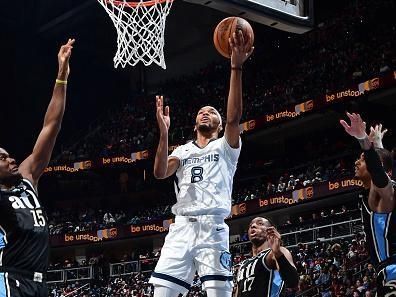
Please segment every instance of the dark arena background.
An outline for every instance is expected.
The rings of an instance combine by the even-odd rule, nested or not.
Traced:
[[[13,154],[19,163],[30,153],[40,130],[56,77],[58,47],[70,38],[76,39],[70,63],[71,72],[67,92],[67,105],[61,131],[50,163],[39,183],[40,199],[47,213],[50,233],[50,266],[47,277],[50,296],[120,296],[151,297],[154,291],[148,281],[160,254],[164,239],[173,218],[171,207],[176,201],[172,178],[158,180],[153,177],[153,163],[159,137],[155,113],[155,95],[163,95],[171,110],[171,126],[169,134],[169,151],[192,139],[195,115],[199,107],[213,105],[225,116],[229,81],[229,62],[218,54],[213,45],[213,30],[219,22],[233,11],[250,16],[255,35],[255,52],[245,64],[243,72],[243,114],[241,125],[243,146],[234,181],[231,215],[226,221],[230,228],[230,249],[233,259],[233,270],[251,252],[246,228],[253,217],[262,216],[270,218],[282,235],[283,245],[291,251],[299,274],[298,288],[284,290],[283,296],[374,296],[376,272],[371,265],[363,231],[358,192],[363,184],[354,178],[354,163],[360,152],[359,143],[346,134],[338,120],[346,118],[345,111],[360,113],[369,127],[381,123],[388,129],[383,145],[394,153],[396,145],[396,5],[390,0],[304,1],[306,19],[300,21],[265,8],[249,7],[249,1],[175,1],[166,23],[164,52],[168,69],[138,64],[134,67],[113,68],[117,34],[110,19],[96,0],[3,1],[0,11],[0,53],[1,69],[0,146]],[[204,296],[198,276],[188,296]],[[268,0],[291,5],[294,1]]]

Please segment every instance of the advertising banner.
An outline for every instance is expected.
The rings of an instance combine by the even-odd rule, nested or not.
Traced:
[[[243,216],[271,210],[278,208],[290,207],[299,203],[310,201],[341,193],[345,193],[358,190],[363,186],[361,181],[356,180],[352,178],[344,178],[336,180],[323,182],[304,188],[282,193],[276,194],[270,197],[262,197],[240,203],[232,206],[232,210],[229,219],[234,219]],[[78,232],[60,235],[54,235],[50,237],[51,246],[63,246],[79,244],[94,243],[111,240],[115,240],[168,232],[169,226],[173,223],[173,219],[167,219],[148,222],[144,224],[119,226],[111,228],[94,231]]]

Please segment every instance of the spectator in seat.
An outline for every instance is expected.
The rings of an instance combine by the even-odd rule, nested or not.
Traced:
[[[286,185],[284,181],[284,179],[282,175],[279,179],[277,190],[278,193],[281,193],[285,191]]]
[[[109,226],[115,223],[115,220],[113,216],[110,212],[106,212],[104,216],[103,217],[103,221],[106,226]]]
[[[294,175],[290,175],[286,190],[286,191],[290,191],[294,190],[294,189],[296,185],[296,181],[294,177]]]
[[[316,172],[315,175],[315,177],[312,182],[313,184],[318,183],[323,181],[322,176],[321,178],[321,174],[320,172]]]
[[[376,272],[374,268],[373,264],[369,263],[367,265],[367,269],[366,274],[369,278],[374,279],[376,276]]]
[[[330,284],[330,275],[327,267],[323,268],[320,268],[320,273],[318,278],[315,282],[316,285],[320,285],[327,286]]]
[[[266,189],[266,194],[269,196],[275,194],[276,190],[275,186],[271,181],[269,182],[268,183]]]

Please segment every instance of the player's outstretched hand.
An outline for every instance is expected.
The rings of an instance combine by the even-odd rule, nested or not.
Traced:
[[[370,142],[372,142],[373,143],[375,148],[384,148],[383,145],[382,140],[385,134],[388,130],[384,128],[382,131],[382,124],[379,124],[374,127],[370,127],[370,133],[368,137],[369,137]]]
[[[273,227],[268,227],[266,231],[267,235],[267,239],[270,247],[275,256],[279,256],[282,252],[281,251],[281,236],[277,230]]]
[[[345,131],[350,135],[358,139],[363,139],[367,137],[366,128],[366,124],[362,119],[360,115],[360,114],[353,113],[351,114],[347,112],[346,114],[351,122],[350,126],[346,121],[342,120],[340,120],[340,124],[344,127]]]
[[[229,38],[229,44],[232,51],[231,58],[231,66],[233,67],[237,67],[237,68],[241,67],[254,51],[254,47],[250,46],[250,42],[245,42],[243,34],[241,30],[236,30],[238,31],[234,32],[232,38]],[[249,36],[250,39],[253,36]]]
[[[170,125],[170,119],[169,106],[166,106],[164,110],[163,101],[163,96],[158,96],[157,94],[156,99],[156,115],[158,124],[160,131],[160,133],[168,133],[168,132]]]
[[[58,62],[59,66],[58,75],[58,79],[67,81],[70,72],[69,61],[73,47],[74,42],[75,44],[75,39],[68,39],[68,41],[66,44],[62,45],[59,51],[58,56]]]

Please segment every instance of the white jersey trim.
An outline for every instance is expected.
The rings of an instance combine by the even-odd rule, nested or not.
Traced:
[[[385,238],[385,242],[386,244],[385,243],[386,254],[387,258],[390,258],[389,248],[390,244],[389,246],[388,234],[392,213],[389,213],[387,217],[387,219],[385,227],[385,232],[384,236]]]
[[[372,232],[371,231],[372,235],[372,238],[374,245],[375,250],[377,258],[377,259],[380,263],[382,261],[379,253],[377,245],[377,241],[375,237],[375,231],[373,223],[374,219],[373,221],[373,212],[371,212],[370,215],[370,224]]]
[[[8,272],[5,272],[5,283],[7,291],[7,297],[11,297],[10,290],[10,288],[8,278]]]
[[[36,195],[37,198],[38,194],[35,188],[31,182],[31,181],[25,178],[22,179],[22,180],[29,184],[29,185],[32,189]]]
[[[266,265],[265,260],[269,253],[270,253],[271,249],[267,249],[269,250],[263,251],[265,254],[262,258],[262,263],[264,267],[267,271],[271,272],[274,269],[271,269]]]
[[[272,270],[271,269],[270,274],[269,281],[267,285],[268,286],[268,290],[267,297],[272,297],[269,295],[273,292],[271,292],[273,279],[274,277],[274,271]]]

